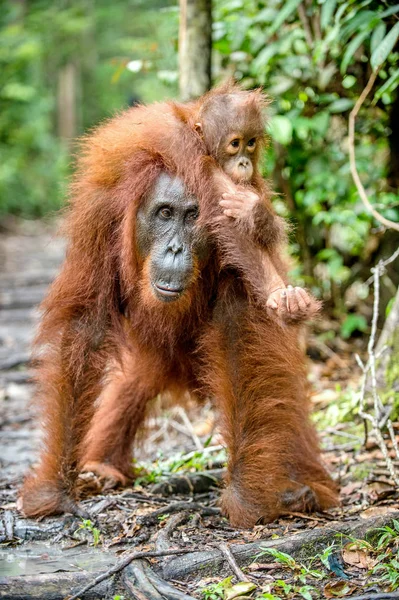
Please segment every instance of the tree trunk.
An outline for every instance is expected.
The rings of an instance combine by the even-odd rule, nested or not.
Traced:
[[[395,409],[399,408],[399,396],[395,393],[399,392],[399,290],[398,290],[393,304],[378,341],[376,349],[377,355],[385,345],[388,347],[384,352],[378,361],[377,370],[377,379],[379,386],[383,389],[392,391],[394,399]]]
[[[212,39],[212,0],[180,0],[179,56],[179,83],[181,100],[185,101],[199,97],[211,87],[211,61]]]
[[[74,63],[69,62],[60,69],[58,79],[58,136],[62,139],[69,148],[77,134],[77,70]]]

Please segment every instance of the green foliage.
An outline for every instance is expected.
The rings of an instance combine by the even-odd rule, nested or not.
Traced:
[[[399,563],[397,559],[393,558],[392,559],[382,564],[378,564],[373,570],[373,574],[378,574],[381,585],[388,585],[391,592],[399,588]]]
[[[368,328],[366,319],[363,315],[355,314],[348,314],[344,320],[341,325],[341,336],[345,339],[350,337],[354,331],[358,331],[365,332]]]
[[[230,576],[221,581],[217,583],[212,583],[205,587],[200,590],[202,599],[205,600],[219,600],[220,598],[224,598],[224,591],[229,587],[231,587],[232,576]]]
[[[255,561],[266,555],[272,556],[275,562],[281,565],[277,578],[263,585],[261,590],[254,595],[254,600],[290,600],[294,598],[303,598],[307,600],[314,600],[322,596],[321,587],[339,597],[350,594],[354,588],[342,578],[340,586],[339,579],[347,576],[346,571],[351,570],[355,563],[348,559],[348,553],[358,552],[363,566],[364,584],[368,587],[380,586],[390,591],[399,589],[399,563],[397,556],[399,545],[399,521],[393,519],[392,524],[368,532],[369,541],[354,538],[340,533],[335,536],[339,538],[315,556],[307,558],[304,564],[297,562],[294,557],[275,548],[264,548],[254,557]],[[235,588],[230,577],[222,581],[211,584],[201,590],[204,600],[228,599],[230,592],[235,599]],[[356,566],[356,571],[351,573],[350,580],[360,575]],[[345,573],[340,566],[341,560],[345,567]],[[335,574],[334,578],[329,577],[331,573]]]
[[[10,212],[30,217],[40,216],[60,207],[65,195],[65,183],[69,175],[70,149],[58,138],[58,122],[62,115],[59,93],[60,74],[66,65],[74,65],[77,97],[76,108],[76,136],[127,105],[132,97],[149,102],[176,94],[178,12],[174,0],[117,0],[113,2],[84,0],[60,3],[44,0],[28,3],[21,3],[5,0],[0,16],[0,215]],[[126,68],[138,60],[141,66],[138,70]]]
[[[209,467],[210,460],[220,462],[226,462],[226,454],[224,450],[218,450],[215,454],[210,447],[209,452],[206,448],[203,452],[197,450],[185,454],[180,452],[165,459],[161,455],[159,459],[150,464],[142,464],[140,467],[143,471],[136,480],[136,484],[148,484],[158,482],[172,473],[204,471]]]
[[[337,400],[330,402],[324,410],[315,413],[314,418],[320,430],[330,427],[335,427],[339,424],[348,422],[353,425],[354,414],[357,412],[359,401],[359,391],[349,387],[344,391],[341,390],[340,385],[335,388],[339,393]]]
[[[274,557],[275,561],[288,568],[294,573],[295,579],[305,585],[309,576],[314,579],[318,580],[323,579],[326,575],[325,570],[317,570],[303,564],[297,563],[295,559],[290,555],[274,548],[265,548],[255,557],[256,561],[260,557],[268,554]]]
[[[367,82],[372,69],[380,69],[375,87],[357,119],[356,159],[359,172],[371,201],[383,216],[399,222],[399,196],[387,184],[389,120],[399,81],[397,42],[399,34],[399,4],[392,6],[372,0],[326,0],[316,3],[276,0],[219,0],[216,4],[215,45],[223,66],[231,71],[248,86],[262,84],[274,99],[271,109],[269,129],[273,144],[268,150],[265,174],[272,177],[285,196],[288,210],[281,211],[281,201],[276,205],[282,214],[290,218],[295,226],[297,242],[292,248],[303,266],[302,279],[335,307],[338,315],[345,311],[345,292],[360,275],[358,263],[368,261],[367,241],[372,237],[375,223],[361,202],[350,173],[347,142],[348,114]],[[343,322],[343,334],[348,337],[356,330],[365,331],[365,321],[352,315]]]
[[[373,544],[369,544],[363,540],[353,540],[359,548],[363,548],[375,558],[376,565],[370,571],[370,584],[375,583],[389,591],[394,591],[399,588],[399,562],[397,559],[397,553],[399,545],[399,521],[393,519],[392,526],[387,525],[378,529],[378,534]]]
[[[54,109],[54,100],[48,93],[46,86],[46,71],[43,58],[45,50],[39,33],[33,25],[28,27],[17,13],[17,3],[9,3],[0,14],[0,153],[0,214],[7,212],[19,212],[32,216],[47,212],[58,207],[60,202],[60,184],[66,169],[66,155],[53,133],[52,117]]]
[[[306,600],[313,600],[314,597],[319,597],[319,593],[315,587],[310,585],[303,585],[289,584],[283,580],[279,579],[270,584],[265,585],[262,595],[256,596],[256,600],[266,599],[269,600],[279,600],[282,598],[303,598]]]
[[[388,548],[393,543],[396,547],[396,549],[399,545],[399,521],[393,519],[392,523],[393,527],[387,526],[377,529],[380,533],[377,544],[377,550],[384,550]]]
[[[100,537],[101,533],[99,529],[95,528],[95,527],[91,521],[92,520],[83,520],[83,521],[79,526],[80,529],[87,531],[92,535],[93,539],[93,545],[96,547],[100,542]]]

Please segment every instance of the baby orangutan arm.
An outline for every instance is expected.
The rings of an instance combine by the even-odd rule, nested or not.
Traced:
[[[239,189],[231,184],[228,192],[223,193],[220,202],[224,215],[237,221],[237,225],[242,222],[254,240],[263,246],[262,264],[266,282],[267,308],[270,313],[285,322],[293,322],[302,321],[313,317],[320,311],[320,302],[315,299],[303,288],[286,285],[285,276],[286,268],[279,256],[280,252],[275,242],[266,251],[268,237],[267,222],[274,216],[256,192],[249,189]]]

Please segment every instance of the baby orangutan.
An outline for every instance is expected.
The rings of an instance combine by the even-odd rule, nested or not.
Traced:
[[[266,100],[259,90],[251,91],[243,91],[236,85],[222,93],[224,88],[209,93],[202,104],[199,113],[199,119],[195,126],[196,131],[201,135],[208,152],[219,164],[235,185],[230,185],[228,191],[223,193],[220,202],[224,215],[235,220],[241,225],[250,224],[252,235],[263,249],[262,261],[266,283],[267,308],[284,321],[296,321],[309,318],[317,313],[321,304],[311,296],[303,288],[287,285],[283,278],[288,270],[281,257],[282,249],[273,244],[268,243],[267,236],[268,223],[261,223],[264,218],[263,196],[271,194],[258,172],[260,151],[265,145],[265,125],[262,110],[266,104]],[[224,177],[223,184],[225,188],[228,183]],[[283,234],[281,241],[285,241]]]

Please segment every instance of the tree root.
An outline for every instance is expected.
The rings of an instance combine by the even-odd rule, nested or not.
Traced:
[[[58,572],[54,574],[44,574],[32,576],[16,576],[0,578],[0,599],[9,600],[61,600],[69,596],[73,588],[80,588],[86,584],[88,577],[96,577],[101,575],[101,572],[87,574],[87,572]],[[82,598],[86,600],[112,597],[114,583],[112,578],[102,582],[94,589],[88,590]]]
[[[157,575],[153,571],[145,560],[136,560],[129,565],[124,571],[122,580],[124,585],[129,593],[139,600],[144,597],[147,600],[194,600],[193,597],[188,595],[172,586]]]
[[[399,510],[382,515],[365,519],[360,519],[355,522],[337,523],[332,523],[327,526],[300,533],[292,536],[270,541],[262,541],[245,544],[229,544],[229,549],[238,565],[246,565],[252,563],[255,556],[265,548],[274,548],[289,554],[298,559],[314,556],[325,549],[325,547],[333,541],[339,539],[340,535],[349,535],[358,539],[370,538],[373,534],[373,530],[388,524],[399,517]],[[198,574],[202,576],[209,574],[219,574],[228,573],[224,554],[219,550],[194,552],[165,562],[161,573],[163,578],[167,580],[182,579]],[[266,556],[262,559],[266,562],[275,560]]]

